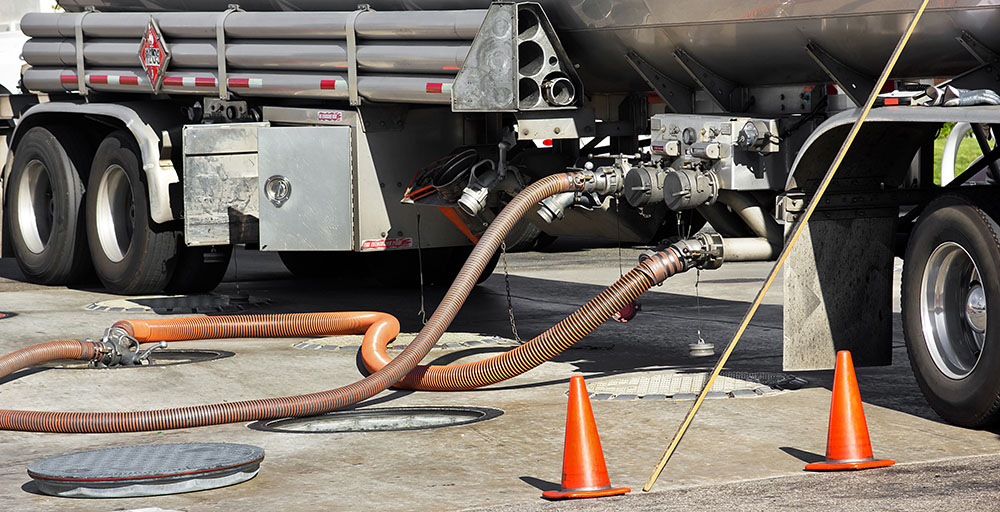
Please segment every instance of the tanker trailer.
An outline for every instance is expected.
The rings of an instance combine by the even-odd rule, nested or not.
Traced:
[[[901,0],[727,2],[564,0],[512,3],[481,0],[374,0],[362,7],[343,0],[247,0],[237,8],[218,0],[62,0],[66,14],[26,15],[22,94],[6,97],[5,112],[17,122],[4,179],[6,228],[24,272],[39,283],[67,282],[93,268],[112,292],[133,293],[214,286],[234,243],[293,254],[388,256],[416,248],[453,248],[476,238],[507,199],[533,180],[577,166],[623,182],[612,194],[568,193],[547,198],[530,217],[533,228],[551,235],[584,234],[643,243],[691,235],[707,220],[714,229],[702,235],[716,263],[773,258],[783,248],[785,232],[812,196],[915,7]],[[819,209],[789,258],[785,273],[784,362],[786,369],[831,368],[837,350],[850,349],[859,365],[889,364],[891,355],[894,256],[904,256],[902,302],[904,333],[916,377],[932,406],[947,420],[972,427],[994,423],[1000,401],[1000,329],[988,329],[988,309],[1000,307],[995,187],[998,171],[991,133],[1000,115],[989,94],[965,92],[996,89],[1000,11],[997,0],[932,1],[893,72],[893,88],[870,115]],[[972,124],[985,156],[944,188],[933,182],[933,140],[941,125],[952,121]],[[950,79],[951,97],[931,101],[924,89],[936,79]]]

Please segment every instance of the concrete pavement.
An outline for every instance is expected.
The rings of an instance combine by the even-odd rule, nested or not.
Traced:
[[[266,432],[238,424],[149,433],[73,435],[0,432],[0,510],[123,510],[156,507],[173,510],[264,509],[332,510],[452,510],[478,507],[524,510],[590,507],[633,510],[813,508],[825,503],[841,509],[983,509],[995,493],[998,440],[994,432],[960,429],[943,423],[925,403],[911,375],[897,322],[892,367],[857,369],[876,456],[897,459],[898,467],[843,475],[804,475],[801,467],[824,453],[832,371],[793,373],[807,382],[803,387],[756,396],[708,401],[651,494],[639,491],[692,402],[688,401],[594,399],[593,406],[613,485],[634,487],[632,496],[555,505],[541,500],[540,491],[559,485],[568,377],[582,374],[593,388],[613,389],[630,379],[651,386],[678,376],[701,374],[716,361],[689,357],[687,347],[700,333],[721,351],[758,288],[770,264],[731,264],[701,275],[695,298],[695,273],[678,276],[642,297],[642,311],[632,323],[606,323],[575,348],[521,376],[480,390],[448,393],[386,391],[361,407],[464,405],[500,408],[505,414],[489,421],[440,429],[373,433],[299,434]],[[300,338],[272,340],[212,340],[177,343],[170,348],[224,349],[236,356],[194,364],[111,370],[50,369],[13,375],[0,385],[1,407],[43,410],[130,410],[190,405],[320,391],[353,382],[361,376],[354,349],[302,349]],[[251,443],[263,447],[267,454],[256,479],[233,487],[175,496],[110,500],[76,500],[36,495],[24,470],[32,461],[74,451],[124,445],[186,441]],[[558,242],[546,253],[509,254],[510,284],[518,330],[525,340],[555,323],[618,278],[618,248],[593,247],[570,240]],[[390,288],[361,279],[322,282],[293,280],[273,254],[240,253],[218,293],[267,298],[251,312],[381,310],[398,316],[405,334],[419,331],[419,291]],[[87,305],[115,299],[95,288],[42,287],[21,282],[14,261],[0,259],[0,311],[17,311],[18,317],[0,321],[0,353],[50,339],[95,337],[119,318],[162,316],[156,313],[88,310]],[[467,361],[495,354],[511,346],[494,338],[511,338],[503,276],[499,271],[474,293],[452,327],[449,345],[431,351],[429,362]],[[736,372],[781,373],[781,286],[774,286],[727,369]],[[357,336],[315,342],[332,348],[357,345]],[[444,289],[426,290],[428,309],[438,302]],[[635,262],[636,249],[623,250],[625,271]],[[484,343],[460,346],[461,340]]]

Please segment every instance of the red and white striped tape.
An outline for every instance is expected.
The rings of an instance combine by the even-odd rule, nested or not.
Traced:
[[[167,86],[182,87],[216,87],[216,79],[213,77],[190,77],[168,76],[163,78],[163,85]]]

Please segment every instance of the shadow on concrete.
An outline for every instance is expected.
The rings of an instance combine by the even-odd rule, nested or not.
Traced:
[[[629,323],[606,322],[577,344],[591,350],[571,349],[556,356],[553,360],[572,364],[575,372],[589,376],[608,376],[682,368],[709,371],[732,336],[748,306],[748,302],[702,298],[700,303],[691,295],[654,291],[641,296],[642,312]],[[422,302],[420,288],[388,287],[345,271],[345,278],[328,280],[293,279],[275,254],[237,251],[225,281],[215,290],[215,294],[262,297],[270,301],[253,309],[254,314],[329,311],[383,311],[399,318],[402,332],[418,332],[421,328],[421,304],[429,317],[448,289],[442,286],[424,287]],[[599,286],[512,275],[509,279],[517,328],[522,339],[531,339],[572,313],[606,288]],[[856,369],[864,402],[941,422],[922,396],[908,367],[905,348],[899,340],[893,343],[894,366]],[[725,369],[730,370],[782,372],[782,308],[775,304],[762,305]],[[497,273],[475,288],[448,331],[512,338],[503,273]],[[789,372],[808,381],[807,387],[832,388],[833,371]],[[717,356],[705,358],[690,357],[687,345],[696,341],[699,334],[716,346]],[[444,365],[466,356],[501,351],[490,346],[445,354],[431,363]],[[0,283],[4,279],[24,279],[12,258],[0,259]],[[550,251],[580,250],[570,258],[586,258],[584,243],[567,240]],[[723,280],[736,286],[758,281],[749,277]],[[894,341],[902,339],[898,314],[894,314]],[[568,378],[525,386],[541,386],[568,382]],[[515,388],[501,384],[492,389]]]
[[[791,447],[787,447],[783,446],[778,448],[782,451],[808,464],[809,463],[819,462],[825,460],[825,456],[823,455]]]
[[[0,385],[25,377],[51,369],[46,367],[33,366],[28,368],[23,369],[10,374],[0,379]]]
[[[48,496],[40,491],[37,486],[37,483],[33,480],[32,480],[25,483],[21,486],[21,490],[28,493],[40,496]]]
[[[519,479],[541,491],[559,490],[562,486],[558,483],[552,482],[528,476],[521,476]]]

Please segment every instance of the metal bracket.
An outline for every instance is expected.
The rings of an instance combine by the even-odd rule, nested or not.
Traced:
[[[634,51],[630,51],[625,55],[625,59],[648,85],[663,99],[669,109],[675,113],[693,113],[692,96],[692,90],[674,81],[643,59]]]
[[[76,69],[78,90],[80,94],[86,98],[89,93],[86,83],[84,56],[84,45],[83,22],[87,15],[98,11],[92,6],[88,6],[76,19],[74,29],[76,52]]]
[[[242,12],[242,9],[236,4],[230,4],[224,12],[219,15],[216,25],[217,58],[218,68],[217,72],[219,95],[220,100],[230,100],[230,95],[228,88],[228,81],[225,32],[225,22],[229,15],[235,12]]]
[[[361,101],[358,91],[357,46],[355,25],[357,19],[361,13],[369,12],[373,9],[367,4],[359,4],[357,10],[353,11],[348,17],[346,23],[346,30],[348,69],[348,84],[349,102],[351,106],[356,106],[360,105]]]
[[[982,65],[994,65],[1000,63],[1000,54],[985,46],[967,31],[963,30],[960,36],[955,39]]]
[[[736,83],[720,76],[697,61],[683,49],[678,48],[672,55],[691,77],[712,99],[722,110],[729,112],[734,111],[732,101],[733,95],[739,88]]]
[[[805,45],[805,50],[821,68],[851,99],[856,105],[863,105],[870,95],[875,86],[874,79],[846,65],[835,58],[814,42],[810,41]]]

